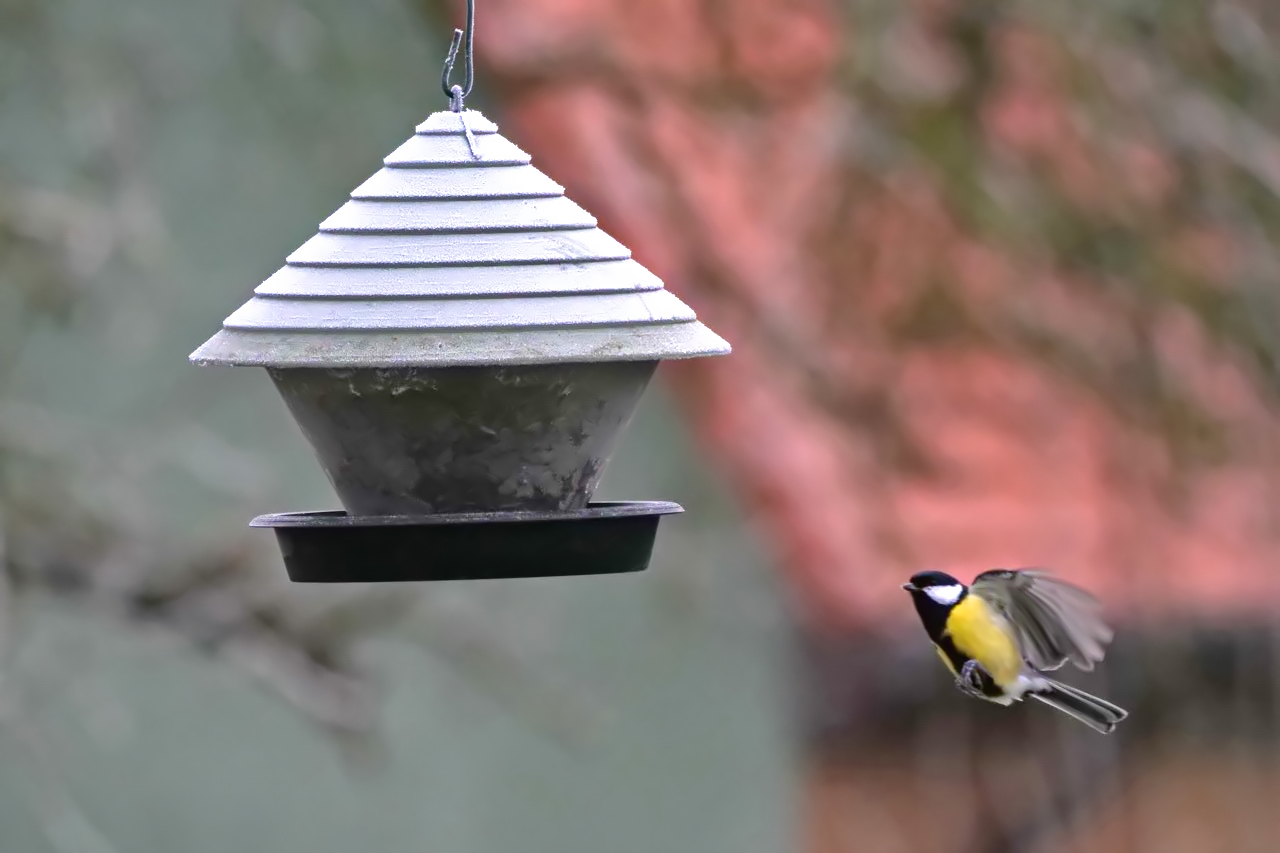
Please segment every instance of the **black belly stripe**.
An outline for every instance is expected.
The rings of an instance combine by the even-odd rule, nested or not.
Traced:
[[[944,654],[954,669],[958,673],[969,658],[958,651],[949,635],[944,634],[935,639],[935,643]]]
[[[956,648],[950,636],[944,634],[934,641],[937,646],[947,658],[957,674],[970,659]],[[978,669],[978,675],[980,687],[984,695],[990,697],[1000,697],[1004,695],[1003,689],[999,687],[984,669]]]
[[[946,634],[946,625],[950,608],[938,607],[917,594],[915,598],[915,605],[930,638],[943,653],[958,675],[969,658],[957,650],[951,637]],[[979,670],[979,686],[986,697],[1001,697],[1005,693],[984,670]]]

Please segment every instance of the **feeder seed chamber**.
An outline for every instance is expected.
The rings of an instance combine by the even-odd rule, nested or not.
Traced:
[[[683,512],[670,502],[591,502],[601,475],[660,360],[727,354],[731,348],[613,238],[479,112],[464,109],[456,86],[449,110],[432,114],[334,214],[189,358],[199,365],[263,366],[309,442],[345,511],[283,513],[256,517],[251,526],[274,528],[289,576],[295,582],[411,581],[615,573],[647,568],[661,515]]]

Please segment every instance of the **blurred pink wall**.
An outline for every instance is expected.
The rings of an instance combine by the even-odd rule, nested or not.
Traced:
[[[501,104],[502,129],[736,348],[732,357],[664,367],[706,449],[772,543],[803,617],[812,626],[838,629],[911,618],[897,583],[917,567],[940,567],[966,575],[994,566],[1046,565],[1096,590],[1108,605],[1134,616],[1187,607],[1210,619],[1275,607],[1280,441],[1276,412],[1238,357],[1210,337],[1197,315],[1176,304],[1134,308],[1142,288],[1118,288],[1065,265],[1052,251],[1014,251],[967,226],[951,210],[947,165],[908,156],[869,162],[865,109],[843,81],[857,56],[857,25],[826,0],[743,0],[734,3],[610,0],[483,0],[478,27],[480,79]],[[1098,136],[1081,118],[1064,52],[1053,39],[1016,24],[996,22],[989,34],[991,75],[972,111],[985,161],[1059,195],[1075,214],[1103,222],[1150,222],[1149,254],[1164,265],[1155,274],[1229,289],[1240,257],[1235,236],[1171,209],[1183,176],[1152,123],[1134,105],[1132,121]],[[904,100],[935,98],[964,84],[964,66],[946,32],[959,7],[920,1],[878,48]],[[1157,382],[1218,419],[1222,458],[1205,465],[1180,462],[1167,436],[1181,427],[1096,391],[1138,346],[1151,350]],[[1146,104],[1140,68],[1128,79],[1120,56],[1112,100]],[[1055,360],[1057,340],[1073,347],[1071,357]],[[1047,355],[1027,342],[1049,341]]]

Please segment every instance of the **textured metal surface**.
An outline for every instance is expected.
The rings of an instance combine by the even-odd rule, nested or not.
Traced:
[[[248,304],[235,315],[238,328],[273,330],[279,322],[289,322],[318,330],[341,329],[354,322],[382,330],[482,330],[499,324],[512,330],[524,327],[544,328],[557,322],[569,324],[589,323],[603,305],[617,317],[675,322],[692,318],[693,312],[667,291],[641,293],[526,298],[515,304],[507,300],[464,300],[445,316],[435,316],[414,306],[408,311],[404,305],[384,301],[341,301],[342,317],[335,316],[334,299],[297,301],[275,311],[257,302]]]
[[[252,526],[274,528],[289,575],[292,581],[320,583],[426,581],[603,574],[641,571],[649,565],[660,516],[683,512],[678,504],[664,502],[598,503],[577,511],[553,513],[491,513],[407,518],[401,517],[354,518],[341,513],[291,513],[257,517]]]
[[[404,515],[503,510],[562,511],[586,507],[621,433],[653,373],[655,360],[505,367],[369,369],[272,369],[268,371],[311,445],[345,508],[355,516]]]
[[[451,513],[419,516],[385,515],[381,516],[354,516],[342,511],[327,510],[323,511],[273,513],[255,517],[249,525],[256,528],[378,528],[450,525],[454,526],[496,523],[507,524],[547,521],[571,521],[586,518],[617,518],[684,513],[683,507],[678,503],[666,501],[602,501],[591,503],[583,509],[556,511],[533,511],[521,510],[490,512]]]
[[[696,320],[695,313],[663,288],[659,279],[630,258],[630,250],[597,227],[595,218],[563,195],[563,188],[531,166],[529,156],[497,133],[497,127],[475,111],[445,112],[430,115],[407,141],[384,159],[384,168],[356,189],[348,202],[321,223],[318,233],[289,255],[286,266],[258,286],[252,299],[226,319],[222,330],[191,355],[197,363],[260,365],[271,367],[371,367],[545,364],[590,361],[648,361],[728,353],[728,344]]]

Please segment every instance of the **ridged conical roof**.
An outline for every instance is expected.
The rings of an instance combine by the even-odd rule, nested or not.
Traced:
[[[630,250],[597,227],[593,216],[564,196],[564,189],[530,164],[531,157],[497,133],[497,127],[475,111],[429,115],[410,139],[384,159],[384,167],[352,192],[350,200],[320,225],[319,232],[288,257],[286,265],[255,289],[254,297],[226,319],[221,330],[190,356],[195,363],[292,367],[343,366],[359,367],[545,363],[683,358],[728,353],[729,344],[696,320],[694,312],[663,287],[662,281],[630,257]]]

